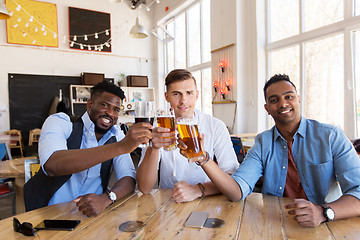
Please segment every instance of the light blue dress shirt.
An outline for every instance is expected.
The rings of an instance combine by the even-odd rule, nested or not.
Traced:
[[[292,151],[295,163],[298,170],[301,183],[308,198],[313,204],[322,204],[336,200],[342,193],[350,195],[360,199],[360,160],[354,148],[349,140],[341,130],[335,127],[302,117],[299,128],[295,134]],[[264,179],[262,193],[278,196],[283,196],[286,180],[288,164],[288,155],[287,142],[280,134],[275,126],[271,129],[263,132],[256,137],[254,146],[250,149],[245,159],[233,175],[233,177],[240,187],[244,198],[251,193],[257,180],[263,175]],[[337,186],[341,190],[336,198],[330,200],[329,196]]]
[[[46,162],[54,152],[67,149],[67,138],[71,135],[73,125],[68,115],[61,113],[57,113],[48,117],[43,125],[39,142],[39,156],[41,165],[45,173],[47,173],[43,167]],[[51,205],[63,202],[71,201],[82,195],[91,193],[102,194],[103,192],[100,175],[101,163],[79,173],[74,173],[66,183],[54,194],[49,203]],[[102,145],[114,135],[119,142],[124,136],[124,135],[119,126],[114,125],[98,142],[96,138],[94,129],[95,129],[94,123],[91,121],[87,112],[85,112],[82,118],[84,124],[82,141],[81,144],[81,149],[97,147]],[[113,166],[118,180],[126,176],[129,176],[135,179],[135,169],[130,154],[124,154],[113,158]]]

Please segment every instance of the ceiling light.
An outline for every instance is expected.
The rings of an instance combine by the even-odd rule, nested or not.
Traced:
[[[143,26],[139,24],[139,20],[137,16],[136,18],[136,24],[132,27],[130,31],[130,35],[135,38],[144,38],[148,37],[148,34],[146,30]]]

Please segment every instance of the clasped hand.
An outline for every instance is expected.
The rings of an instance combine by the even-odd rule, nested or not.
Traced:
[[[88,194],[80,196],[74,200],[73,201],[81,212],[85,215],[89,217],[97,216],[98,215],[104,211],[107,206],[111,203],[110,199],[108,198],[106,194],[102,194],[98,195],[93,193],[89,194]]]
[[[288,211],[289,216],[290,215],[294,215],[294,220],[298,222],[299,225],[306,227],[315,227],[326,220],[324,216],[323,215],[323,211],[321,206],[315,205],[309,201],[308,201],[304,199],[294,199],[293,201],[286,205],[285,206],[286,209],[292,209]]]

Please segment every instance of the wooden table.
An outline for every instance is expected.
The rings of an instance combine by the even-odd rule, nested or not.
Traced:
[[[17,141],[19,140],[19,136],[5,135],[1,134],[0,137],[0,142],[4,142],[11,143],[13,141]]]
[[[74,203],[70,202],[54,205],[17,215],[18,219],[22,222],[27,221],[35,225],[45,219],[78,219],[82,222],[72,231],[38,231],[35,237],[24,237],[24,239],[36,238],[41,239],[147,239],[222,239],[267,239],[360,239],[360,217],[326,223],[314,228],[305,228],[298,225],[282,206],[290,200],[286,198],[253,193],[244,200],[239,202],[231,202],[222,195],[212,196],[186,203],[175,203],[171,197],[171,190],[153,190],[150,194],[146,195],[136,192],[118,201],[105,210],[102,214],[96,217],[88,218],[78,211]],[[210,218],[218,218],[225,221],[225,225],[219,228],[209,228],[197,229],[184,227],[185,222],[192,211],[207,211]],[[17,239],[23,235],[12,230],[12,217],[0,221],[1,238],[6,239]],[[122,232],[118,227],[123,223],[128,221],[141,221],[145,223],[144,227],[134,232]]]
[[[25,212],[24,199],[23,191],[23,187],[25,183],[25,179],[24,160],[27,159],[33,159],[37,157],[23,157],[25,158],[20,158],[9,160],[4,161],[0,161],[0,178],[15,178],[14,184],[16,199],[16,212],[17,214]]]

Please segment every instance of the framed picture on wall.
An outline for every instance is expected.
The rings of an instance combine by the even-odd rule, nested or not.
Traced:
[[[29,0],[9,0],[5,2],[7,7],[12,14],[11,18],[6,20],[7,40],[8,43],[15,44],[52,47],[58,47],[58,33],[57,10],[56,4]]]
[[[101,12],[77,8],[69,7],[69,34],[70,32],[69,40],[70,48],[82,50],[91,51],[111,52],[111,35],[110,14],[108,13]]]

